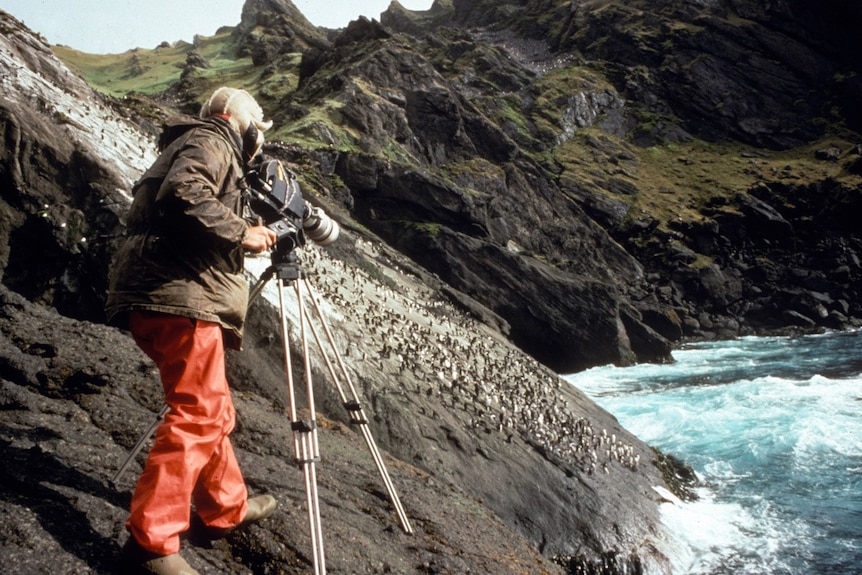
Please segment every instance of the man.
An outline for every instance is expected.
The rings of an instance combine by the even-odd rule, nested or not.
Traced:
[[[223,87],[216,90],[201,108],[200,118],[180,116],[167,120],[159,143],[160,156],[135,185],[127,226],[128,236],[117,255],[111,276],[106,308],[109,320],[130,330],[137,344],[158,366],[169,410],[156,432],[154,443],[134,492],[127,524],[130,536],[123,553],[124,571],[172,575],[197,573],[180,555],[180,534],[190,528],[192,500],[198,518],[209,533],[224,535],[236,526],[267,517],[276,508],[276,501],[270,494],[250,499],[228,437],[234,426],[235,414],[225,374],[224,346],[239,349],[248,300],[248,284],[243,275],[244,249],[259,253],[273,246],[277,236],[272,230],[243,220],[241,182],[246,164],[263,144],[263,131],[270,127],[255,99],[243,90]]]

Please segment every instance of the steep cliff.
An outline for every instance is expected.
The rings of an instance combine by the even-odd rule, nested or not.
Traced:
[[[748,2],[501,2],[458,0],[414,16],[414,22],[428,24],[432,14],[447,14],[446,24],[460,31],[426,27],[424,54],[477,108],[544,168],[549,184],[531,186],[572,201],[642,265],[642,274],[621,280],[620,313],[635,355],[661,357],[661,347],[652,339],[640,340],[644,328],[631,320],[633,316],[667,339],[727,337],[756,333],[840,329],[859,325],[860,239],[851,222],[861,213],[858,99],[862,92],[857,61],[859,10],[849,2],[767,4]],[[544,256],[559,269],[596,277],[584,259],[564,260],[572,251],[530,247],[527,251]],[[382,15],[383,24],[413,34],[408,11],[394,7]],[[590,252],[587,256],[616,271],[625,267]],[[535,198],[525,194],[523,204],[532,204]]]
[[[195,49],[231,65],[225,72],[254,87],[278,122],[275,137],[299,146],[287,153],[321,197],[435,274],[464,302],[477,303],[517,345],[560,373],[600,364],[669,360],[671,345],[685,339],[849,328],[859,324],[860,241],[852,223],[859,211],[860,161],[854,101],[861,92],[853,59],[855,10],[841,1],[818,8],[792,2],[764,8],[749,3],[485,2],[437,2],[427,12],[411,12],[394,3],[378,23],[361,19],[341,31],[314,30],[288,2],[249,1],[240,27]],[[187,61],[181,78],[165,93],[163,84],[125,84],[192,112],[202,94],[219,80],[218,70],[196,68]],[[244,65],[251,44],[268,48]]]
[[[318,468],[327,568],[332,573],[561,573],[589,569],[668,573],[671,568],[672,536],[660,523],[658,486],[674,486],[674,467],[554,373],[513,346],[497,329],[503,322],[489,310],[450,289],[362,227],[345,218],[343,236],[330,248],[303,248],[301,258],[323,300],[323,308],[370,419],[369,424],[415,533],[403,534],[369,454],[349,419],[315,345],[310,346],[322,450]],[[138,101],[117,101],[92,91],[51,54],[48,45],[1,12],[4,35],[0,42],[2,146],[0,223],[3,281],[0,294],[0,434],[4,565],[12,572],[111,573],[122,541],[129,497],[147,449],[113,485],[110,480],[160,408],[161,395],[156,370],[125,333],[98,322],[110,256],[121,236],[131,182],[154,157],[152,137],[135,125],[146,113]],[[188,539],[184,554],[203,573],[305,573],[311,562],[302,472],[294,465],[278,313],[270,302],[278,285],[271,281],[251,309],[244,351],[229,356],[229,376],[239,414],[234,444],[251,492],[272,492],[281,504],[273,518],[215,544]],[[299,354],[296,301],[287,295],[291,347]],[[262,274],[270,261],[249,259],[250,281]],[[301,150],[276,145],[269,151],[303,159]],[[295,400],[305,406],[304,391]]]
[[[854,27],[859,17],[850,3],[779,3],[767,9],[745,2],[438,1],[428,12],[414,13],[394,3],[378,22],[360,19],[341,31],[316,30],[287,0],[248,0],[239,26],[208,38],[102,60],[54,47],[76,74],[54,57],[45,41],[2,14],[0,119],[4,136],[0,159],[0,266],[3,286],[0,313],[1,444],[5,460],[3,510],[7,557],[23,571],[107,572],[123,534],[122,521],[139,459],[115,490],[105,483],[159,407],[158,384],[151,367],[123,333],[101,325],[106,271],[121,234],[131,181],[154,159],[152,139],[163,116],[176,110],[194,112],[203,94],[228,77],[253,89],[277,125],[264,152],[292,164],[317,202],[343,223],[344,236],[331,248],[302,250],[347,360],[417,534],[401,534],[384,493],[315,353],[314,361],[324,458],[320,465],[328,559],[333,572],[406,573],[670,572],[675,550],[660,520],[657,485],[685,493],[685,470],[646,446],[554,373],[602,364],[669,360],[673,343],[688,338],[850,327],[860,323],[860,169]],[[210,549],[193,545],[190,558],[205,572],[305,572],[309,562],[300,473],[292,466],[279,329],[272,306],[261,299],[252,310],[247,349],[229,360],[241,418],[235,439],[252,490],[273,492],[283,505],[272,521]],[[256,276],[267,264],[251,261]]]

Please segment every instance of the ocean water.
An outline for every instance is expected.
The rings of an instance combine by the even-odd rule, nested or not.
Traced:
[[[862,330],[794,338],[750,338],[688,345],[674,352],[674,365],[641,365],[628,368],[601,367],[565,377],[619,419],[622,425],[650,444],[689,463],[702,483],[697,502],[662,505],[662,519],[681,539],[674,561],[677,574],[862,575]]]

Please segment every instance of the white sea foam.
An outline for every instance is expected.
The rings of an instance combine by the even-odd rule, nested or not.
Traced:
[[[650,444],[681,458],[694,468],[703,483],[699,501],[662,505],[662,519],[683,541],[677,556],[673,558],[677,574],[789,574],[862,573],[862,427],[862,333],[791,339],[751,338],[691,346],[675,353],[675,365],[595,368],[566,378],[619,418],[622,424]]]

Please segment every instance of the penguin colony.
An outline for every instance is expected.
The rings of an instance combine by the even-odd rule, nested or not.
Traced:
[[[408,276],[372,242],[357,239],[357,249],[371,261],[381,261],[381,268],[399,273],[398,280],[385,285],[361,270],[329,257],[323,249],[313,246],[303,247],[300,257],[304,269],[308,271],[321,304],[330,303],[333,307],[327,312],[330,323],[341,315],[364,327],[361,344],[350,343],[343,354],[348,365],[355,361],[370,362],[378,370],[396,375],[401,387],[400,393],[436,395],[444,406],[463,411],[473,430],[500,432],[508,442],[516,435],[550,456],[572,464],[583,473],[593,475],[609,474],[614,465],[635,471],[640,463],[640,455],[633,446],[604,429],[596,429],[587,419],[577,416],[559,391],[567,382],[528,356],[497,339],[480,323],[440,299],[416,301],[415,291],[400,288]]]

